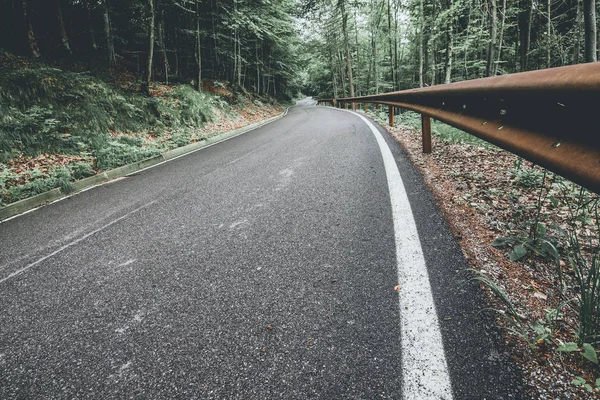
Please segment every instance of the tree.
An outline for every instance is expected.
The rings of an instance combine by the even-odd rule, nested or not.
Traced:
[[[24,20],[25,25],[27,33],[26,33],[29,50],[31,56],[35,58],[40,58],[41,56],[38,46],[36,37],[33,30],[30,13],[29,12],[28,0],[22,0],[22,4]]]
[[[55,0],[55,8],[57,25],[60,37],[60,42],[64,53],[70,56],[72,53],[65,26],[60,0]]]
[[[141,89],[144,94],[150,95],[150,86],[152,79],[153,56],[154,54],[155,28],[155,0],[148,0],[148,25],[149,23],[148,32],[148,48],[145,71],[144,72],[144,79],[142,80],[142,84]]]
[[[596,26],[596,4],[595,0],[583,0],[583,9],[585,32],[584,38],[585,42],[585,49],[584,54],[585,58],[585,62],[596,62],[597,58],[596,49],[597,45]]]

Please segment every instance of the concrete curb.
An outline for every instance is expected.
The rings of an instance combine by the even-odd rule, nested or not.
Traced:
[[[74,192],[68,193],[64,193],[58,188],[45,192],[35,196],[12,203],[4,207],[0,208],[0,222],[4,221],[43,206],[77,194],[81,192],[115,179],[120,178],[192,153],[199,150],[248,132],[275,121],[287,115],[289,108],[280,115],[270,118],[264,121],[253,124],[231,131],[203,139],[201,141],[170,150],[160,155],[100,173],[95,175],[72,183],[75,188]]]

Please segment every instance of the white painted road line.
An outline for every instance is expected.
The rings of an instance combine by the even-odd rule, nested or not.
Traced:
[[[88,238],[89,237],[111,226],[137,212],[157,202],[153,201],[136,209],[124,215],[101,227],[85,235],[80,238],[65,245],[61,247],[55,251],[20,269],[12,273],[5,277],[0,279],[0,284],[10,279],[19,275],[42,262]]]
[[[369,127],[376,138],[383,157],[390,195],[394,222],[399,290],[400,315],[401,319],[403,382],[403,399],[452,399],[451,384],[440,330],[427,269],[415,221],[402,179],[393,155],[381,134],[373,124],[360,114],[353,113],[361,118]]]

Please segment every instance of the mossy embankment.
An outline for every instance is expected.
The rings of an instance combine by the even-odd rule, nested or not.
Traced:
[[[270,98],[258,97],[224,82],[204,81],[205,90],[200,92],[187,84],[171,86],[157,84],[151,89],[152,96],[142,96],[135,78],[124,73],[109,79],[103,79],[86,72],[75,72],[33,63],[6,53],[0,53],[0,207],[57,187],[68,193],[74,181],[107,170],[145,159],[216,134],[262,120],[281,112],[283,107]]]

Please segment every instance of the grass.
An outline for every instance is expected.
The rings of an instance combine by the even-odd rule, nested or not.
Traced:
[[[431,127],[432,131],[432,135],[436,136],[438,140],[446,143],[455,144],[466,144],[489,148],[495,146],[485,141],[456,128],[441,122],[432,119],[432,123]],[[404,111],[401,113],[395,115],[395,124],[399,126],[406,126],[418,131],[421,131],[421,117],[419,113],[408,111]],[[387,110],[381,110],[375,113],[377,121],[378,120],[385,123],[388,121],[388,115]]]

